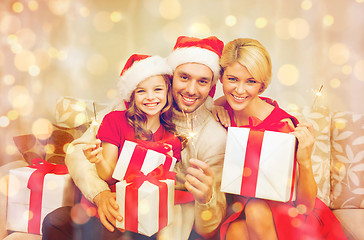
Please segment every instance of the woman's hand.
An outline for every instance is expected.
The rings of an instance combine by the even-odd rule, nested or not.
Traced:
[[[212,113],[216,121],[220,122],[221,124],[222,125],[227,128],[228,127],[231,125],[230,119],[229,115],[227,111],[224,107],[216,105],[214,105],[212,109]]]
[[[311,167],[311,156],[315,140],[314,139],[314,132],[312,124],[307,122],[305,122],[297,125],[294,132],[291,133],[298,139],[297,158],[297,160],[300,166]]]
[[[101,142],[98,138],[96,141],[90,143],[83,147],[83,152],[86,157],[90,163],[99,163],[103,161],[104,159],[102,152],[103,148],[101,146]]]

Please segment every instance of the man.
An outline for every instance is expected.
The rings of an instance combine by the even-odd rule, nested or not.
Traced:
[[[173,51],[167,60],[174,71],[172,83],[172,92],[174,100],[175,114],[174,120],[178,133],[187,136],[193,131],[194,137],[189,139],[189,144],[182,152],[182,160],[175,167],[176,175],[176,189],[181,190],[182,199],[175,199],[180,202],[174,208],[174,219],[172,223],[158,233],[157,239],[175,239],[188,240],[193,227],[197,233],[206,238],[213,236],[216,232],[221,221],[225,214],[226,206],[225,196],[220,191],[220,187],[226,137],[226,132],[214,119],[208,108],[206,101],[220,75],[219,59],[223,48],[223,43],[215,37],[201,39],[186,37],[179,37]],[[75,148],[73,153],[67,155],[66,162],[74,182],[80,189],[85,197],[96,204],[101,223],[109,231],[105,231],[98,221],[93,218],[88,231],[100,234],[105,238],[116,239],[124,239],[122,233],[114,227],[116,219],[122,220],[123,216],[118,213],[118,205],[115,199],[115,195],[104,181],[99,178],[93,164],[90,164],[83,154],[82,150],[83,144],[76,144],[95,140],[95,130],[89,129],[81,139],[75,141]],[[77,226],[82,233],[87,225],[72,226],[71,214],[61,208],[50,214],[43,223],[43,239],[79,239],[71,237],[78,235]],[[143,239],[141,235],[134,235],[130,238]],[[61,219],[61,217],[69,219],[68,223]],[[213,99],[209,98],[210,107]],[[95,237],[91,233],[88,237]]]

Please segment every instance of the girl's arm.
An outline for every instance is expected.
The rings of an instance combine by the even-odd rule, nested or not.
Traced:
[[[314,178],[311,161],[311,157],[314,141],[313,128],[311,124],[307,123],[300,123],[295,129],[293,133],[298,140],[297,157],[297,161],[299,165],[299,173],[298,184],[296,194],[296,202],[297,208],[301,213],[306,214],[313,210],[317,193],[317,186]]]
[[[106,181],[111,180],[113,171],[114,171],[118,157],[118,148],[116,145],[106,142],[102,142],[102,148],[100,140],[96,140],[95,144],[86,145],[83,150],[86,157],[91,163],[94,163],[99,177]]]

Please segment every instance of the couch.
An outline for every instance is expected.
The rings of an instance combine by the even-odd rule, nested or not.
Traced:
[[[301,121],[307,121],[313,123],[316,139],[312,156],[313,169],[318,188],[318,197],[330,207],[339,220],[346,235],[351,240],[360,240],[364,239],[364,136],[364,114],[357,114],[349,112],[332,111],[323,105],[313,108],[306,107],[287,110]],[[40,235],[8,231],[6,225],[7,187],[8,173],[10,169],[27,166],[32,157],[40,157],[57,164],[64,164],[65,144],[80,136],[87,128],[94,117],[94,109],[99,112],[105,105],[94,104],[93,101],[77,99],[70,97],[62,97],[57,101],[53,129],[48,139],[33,139],[37,136],[18,136],[14,138],[16,145],[23,156],[22,160],[11,162],[0,167],[0,239],[41,239]],[[51,142],[52,151],[47,150]],[[27,145],[26,147],[20,145]]]

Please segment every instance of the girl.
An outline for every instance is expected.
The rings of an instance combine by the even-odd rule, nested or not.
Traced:
[[[317,187],[313,175],[311,163],[311,155],[314,142],[313,130],[311,125],[307,123],[298,124],[297,119],[282,110],[274,100],[258,96],[269,86],[271,75],[271,60],[267,51],[257,40],[240,38],[228,43],[224,48],[220,62],[223,73],[222,80],[224,96],[215,102],[217,106],[214,112],[216,119],[221,121],[224,126],[242,127],[252,127],[253,122],[261,129],[271,128],[275,123],[284,122],[290,126],[293,134],[298,140],[298,146],[296,154],[298,165],[298,182],[296,192],[296,201],[286,203],[234,195],[228,195],[231,199],[230,211],[222,225],[220,235],[222,239],[335,239],[346,239],[342,231],[340,224],[328,207],[316,197]],[[242,206],[237,210],[236,206]]]
[[[169,77],[172,73],[171,69],[164,59],[158,56],[150,56],[133,54],[128,60],[121,74],[119,85],[124,100],[127,106],[127,111],[113,111],[107,114],[103,119],[97,135],[98,140],[93,144],[86,145],[83,150],[85,155],[90,162],[95,164],[99,177],[112,184],[112,174],[125,140],[133,141],[148,146],[152,149],[158,151],[167,145],[171,147],[171,152],[176,159],[180,159],[181,145],[179,138],[175,136],[176,132],[175,127],[171,120],[172,114],[172,97],[170,89],[170,81]]]

